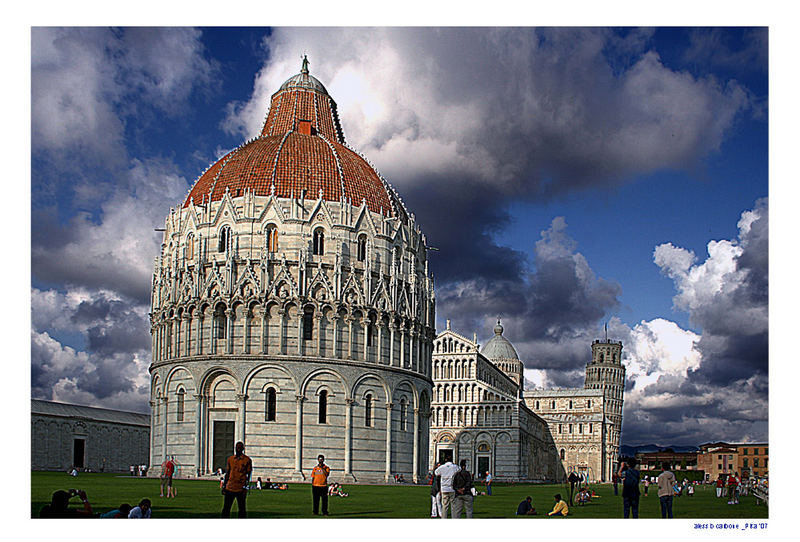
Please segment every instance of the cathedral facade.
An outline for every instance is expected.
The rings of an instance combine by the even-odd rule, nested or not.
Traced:
[[[150,465],[158,465],[168,456],[175,456],[184,469],[201,477],[223,466],[236,441],[243,440],[257,476],[306,481],[318,455],[323,453],[336,481],[388,481],[396,472],[415,480],[427,472],[435,291],[428,271],[426,238],[396,192],[366,159],[347,146],[333,99],[304,63],[300,73],[290,78],[274,93],[261,134],[225,155],[200,175],[184,201],[167,215],[161,252],[156,259],[152,285],[151,333],[152,337]]]
[[[475,336],[472,341],[452,331],[448,320],[447,329],[434,340],[433,367],[433,394],[430,445],[431,466],[448,458],[454,461],[466,460],[470,470],[483,478],[488,471],[498,480],[543,482],[565,480],[569,472],[575,472],[592,481],[610,481],[619,454],[625,369],[621,364],[622,343],[615,341],[595,341],[592,345],[592,360],[587,364],[584,388],[524,390],[523,362],[513,346],[503,335],[504,328],[498,320],[493,337],[481,348]]]

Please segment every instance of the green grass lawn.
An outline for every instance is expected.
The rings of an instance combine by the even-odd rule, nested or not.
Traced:
[[[33,472],[31,478],[31,515],[36,518],[55,490],[73,488],[85,490],[96,514],[117,508],[123,501],[135,506],[145,496],[153,502],[153,518],[217,518],[223,505],[218,481],[192,480],[175,480],[174,485],[178,492],[177,499],[159,498],[159,480],[101,473],[83,474],[73,478],[64,473]],[[332,517],[357,518],[430,518],[429,487],[408,485],[374,486],[346,485],[345,490],[351,495],[347,498],[329,497],[329,508]],[[566,497],[568,490],[567,486],[522,484],[516,485],[494,484],[492,497],[479,495],[474,501],[474,518],[512,518],[520,501],[530,494],[539,515],[519,519],[541,519],[552,509],[554,493],[560,493]],[[674,498],[673,509],[675,518],[768,518],[768,508],[762,504],[757,505],[754,496],[742,496],[739,505],[727,505],[724,498],[716,499],[713,487],[699,487],[693,497]],[[310,484],[290,484],[287,491],[251,491],[248,497],[248,516],[252,518],[312,518]],[[597,485],[590,486],[601,496],[588,505],[570,507],[570,518],[622,518],[622,497],[615,497],[611,485]],[[649,496],[640,498],[640,518],[660,518],[659,499],[652,490]],[[74,507],[81,503],[76,497],[72,503]],[[551,521],[563,521],[563,518],[547,518]],[[484,487],[479,483],[478,490],[483,491]],[[232,515],[236,516],[236,503]]]

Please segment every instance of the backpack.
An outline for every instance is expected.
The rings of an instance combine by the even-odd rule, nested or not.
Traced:
[[[623,486],[623,496],[635,496],[639,494],[639,471],[632,468],[630,468],[625,471],[624,475]]]

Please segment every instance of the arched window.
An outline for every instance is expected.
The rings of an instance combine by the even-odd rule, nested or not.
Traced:
[[[372,427],[372,398],[371,394],[367,394],[364,401],[364,415],[365,427]]]
[[[587,408],[591,408],[592,404],[591,399],[588,399],[587,402]]]
[[[535,401],[535,409],[538,410],[540,409],[540,403],[537,399],[537,401]]]
[[[224,307],[220,305],[215,311],[214,316],[214,330],[215,338],[220,339],[226,339],[227,319]]]
[[[369,322],[367,326],[367,334],[366,338],[367,346],[373,346],[373,338],[375,330],[375,325],[371,322]]]
[[[562,461],[565,460],[565,449],[561,449],[560,452],[560,458]]]
[[[568,424],[568,430],[569,434],[572,434],[572,430],[573,428],[572,424]]]
[[[573,402],[571,399],[569,402],[569,409],[572,409],[573,407]]]
[[[558,433],[561,434],[562,432],[562,424],[559,424],[558,429]]]
[[[184,422],[185,402],[185,392],[182,388],[177,390],[177,422]]]
[[[327,403],[328,393],[325,389],[319,392],[319,402],[318,423],[323,424],[327,423]]]
[[[303,341],[311,341],[313,338],[313,328],[314,324],[313,319],[313,311],[306,309],[303,315]]]
[[[231,234],[231,230],[229,226],[225,225],[220,230],[218,238],[218,252],[225,252],[230,249]]]
[[[194,233],[189,233],[186,238],[185,245],[184,255],[186,260],[192,260],[194,257]]]
[[[320,227],[314,230],[313,235],[313,255],[324,255],[324,248],[325,236],[323,228]]]
[[[266,421],[276,421],[276,389],[271,387],[267,389],[265,399],[265,417]]]
[[[401,399],[400,406],[400,431],[407,431],[407,404],[405,399]]]
[[[556,403],[553,399],[553,401],[551,401],[551,409],[555,409],[556,407]]]
[[[362,262],[366,260],[367,237],[364,233],[358,236],[357,243],[357,259]]]
[[[273,224],[269,224],[266,229],[265,234],[265,238],[266,248],[269,253],[273,253],[277,252],[278,248],[278,232],[277,227]]]
[[[579,423],[578,425],[578,429],[579,429],[578,433],[581,434],[583,433],[583,428],[582,423]]]
[[[592,423],[589,423],[588,426],[588,433],[592,434]]]

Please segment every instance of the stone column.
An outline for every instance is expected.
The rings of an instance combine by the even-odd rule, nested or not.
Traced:
[[[377,334],[376,357],[376,363],[381,364],[383,360],[382,359],[382,337],[383,333],[382,332],[383,327],[380,320],[376,324],[377,330]]]
[[[261,353],[267,353],[268,335],[268,325],[269,319],[268,306],[263,306],[261,313],[262,318],[261,327],[261,342],[260,349]]]
[[[280,318],[279,341],[279,354],[287,354],[285,332],[287,312],[285,309],[282,309],[278,311]]]
[[[295,433],[296,437],[295,442],[295,470],[294,474],[297,479],[303,480],[304,478],[302,471],[302,445],[303,413],[303,402],[306,398],[301,395],[296,395],[296,428]]]
[[[304,312],[298,308],[298,326],[297,330],[298,334],[297,339],[297,355],[303,355],[304,335]]]
[[[162,424],[162,447],[161,462],[166,461],[167,453],[166,454],[167,446],[167,431],[168,409],[168,399],[166,396],[161,398],[161,400],[163,407],[163,412],[161,420]]]
[[[419,418],[419,408],[413,409],[414,417],[413,449],[413,468],[412,479],[414,483],[418,483],[419,475],[419,470],[418,466],[419,462],[419,441],[420,437]]]
[[[155,401],[148,401],[151,409],[150,428],[150,435],[149,442],[150,440],[149,455],[149,461],[151,465],[154,463],[155,457],[154,453],[155,451],[154,443],[155,443],[155,414],[157,402]]]
[[[250,354],[250,348],[248,343],[249,339],[250,331],[250,310],[247,308],[244,309],[243,328],[242,332],[243,340],[242,345],[241,352],[245,354]]]
[[[201,394],[196,394],[194,395],[196,402],[196,415],[195,436],[196,440],[195,453],[195,461],[196,473],[198,476],[202,474],[202,444],[203,442],[202,435],[203,405],[205,397]]]
[[[390,342],[389,365],[391,366],[395,366],[394,346],[395,340],[395,333],[397,329],[397,325],[393,318],[390,322]]]
[[[352,405],[354,404],[354,400],[350,398],[345,398],[345,438],[344,461],[344,477],[348,480],[353,479],[352,470]]]
[[[361,321],[364,331],[364,338],[363,357],[364,361],[368,361],[368,343],[369,323],[370,323],[368,318],[363,318]]]
[[[405,343],[406,333],[405,324],[402,324],[400,331],[400,353],[399,366],[404,368],[407,367],[405,355]]]
[[[203,352],[203,334],[204,320],[205,320],[201,311],[198,315],[198,323],[196,333],[196,344],[195,353],[200,356]]]
[[[332,341],[332,348],[331,357],[337,357],[339,351],[338,344],[338,325],[340,318],[336,312],[333,317],[331,322],[333,326]]]
[[[227,354],[233,354],[234,333],[234,329],[235,311],[231,309],[227,309],[225,312],[227,319],[226,326],[227,324],[226,339],[226,348],[225,350]]]
[[[236,399],[238,412],[237,413],[237,436],[235,440],[245,442],[246,420],[246,402],[249,397],[245,394],[237,394]]]
[[[409,362],[411,369],[416,371],[418,363],[417,348],[417,342],[416,338],[418,334],[416,330],[412,328],[410,332],[410,358]]]
[[[191,356],[191,323],[192,319],[190,315],[185,315],[184,318],[185,325],[184,326],[184,346],[185,356]]]
[[[317,337],[316,356],[322,356],[323,352],[323,328],[322,324],[324,316],[320,313],[314,315],[315,329],[316,329]]]
[[[386,439],[385,462],[385,481],[388,482],[392,480],[391,465],[391,454],[392,432],[392,410],[393,404],[390,402],[386,402]]]
[[[353,347],[354,343],[353,336],[353,328],[354,318],[350,317],[346,317],[346,321],[348,324],[348,350],[347,354],[346,359],[352,359],[353,355]]]

